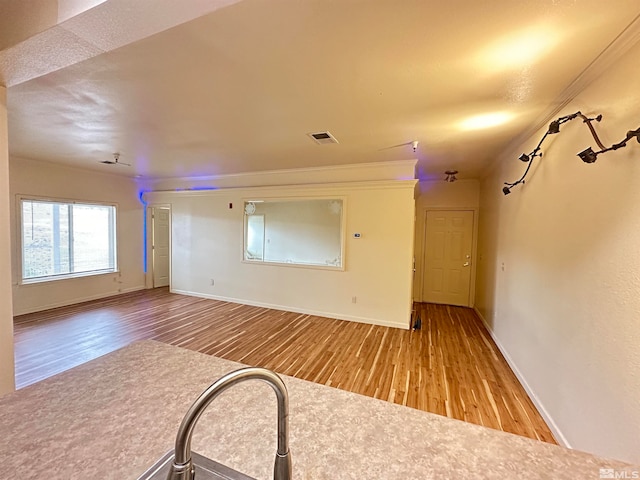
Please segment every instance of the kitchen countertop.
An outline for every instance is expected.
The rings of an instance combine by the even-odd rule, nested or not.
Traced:
[[[148,340],[134,344],[36,384],[0,398],[0,462],[3,478],[38,479],[135,479],[172,447],[179,423],[192,402],[211,383],[227,372],[243,367],[241,364]],[[501,432],[282,375],[290,396],[290,442],[295,480],[396,479],[599,479],[601,467],[626,472],[631,479],[640,468],[619,462]],[[250,381],[234,386],[215,400],[197,424],[192,445],[195,451],[259,480],[271,478],[276,447],[276,404],[274,392],[264,382]]]

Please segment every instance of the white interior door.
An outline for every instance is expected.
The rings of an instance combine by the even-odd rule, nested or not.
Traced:
[[[170,229],[170,209],[163,207],[152,207],[152,249],[153,287],[169,286],[170,264],[170,245],[169,241]]]
[[[433,211],[426,211],[423,281],[423,293],[422,298],[424,302],[464,306],[470,306],[471,271],[473,236],[474,212],[465,210],[461,211]]]

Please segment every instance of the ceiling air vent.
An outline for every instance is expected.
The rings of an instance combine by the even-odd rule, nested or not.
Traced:
[[[326,132],[321,132],[307,134],[317,143],[320,144],[325,144],[338,143],[338,142],[329,132],[325,131]]]

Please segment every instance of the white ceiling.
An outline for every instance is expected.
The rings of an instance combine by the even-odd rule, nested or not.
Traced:
[[[8,87],[10,154],[131,176],[180,177],[410,159],[417,157],[420,178],[440,177],[444,169],[459,169],[459,178],[478,178],[496,156],[517,138],[564,112],[561,107],[599,72],[590,65],[635,18],[621,39],[637,39],[640,5],[637,0],[224,0],[105,0],[21,0],[0,0],[0,78]],[[470,116],[498,112],[512,117],[506,124],[478,130],[462,130],[460,124]],[[328,129],[340,143],[318,146],[306,134]],[[104,165],[98,162],[112,159],[112,152],[121,152],[121,160],[133,167]],[[603,57],[621,51],[620,38]],[[415,154],[410,143],[415,140],[420,142]]]

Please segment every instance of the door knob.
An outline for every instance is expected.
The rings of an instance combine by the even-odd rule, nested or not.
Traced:
[[[468,261],[464,263],[463,266],[464,267],[468,267],[470,265],[470,261],[469,263]]]

